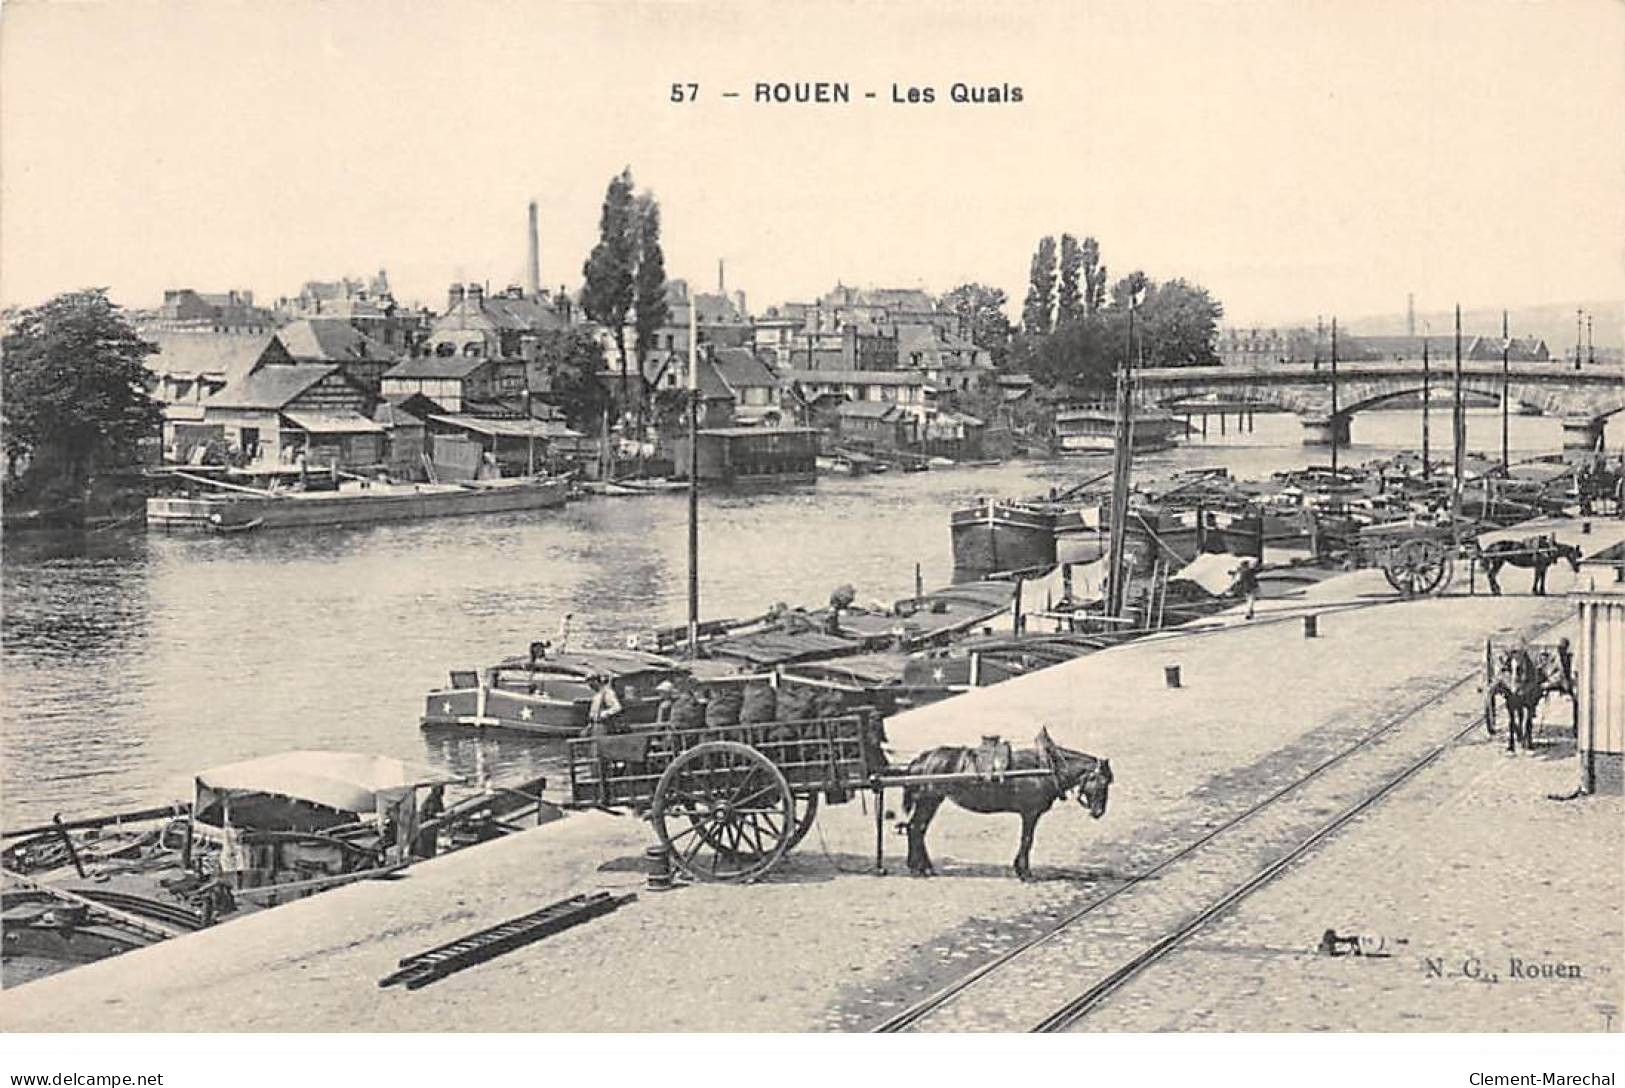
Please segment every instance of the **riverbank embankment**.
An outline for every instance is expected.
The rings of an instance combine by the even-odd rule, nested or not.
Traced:
[[[930,833],[937,879],[901,876],[902,839],[887,836],[889,876],[872,876],[873,821],[860,802],[825,809],[815,829],[773,877],[756,886],[694,885],[659,895],[641,892],[646,826],[634,819],[590,812],[415,867],[402,879],[359,884],[0,994],[0,1023],[9,1031],[396,1031],[744,1031],[862,1029],[1144,873],[1175,847],[1223,823],[1388,722],[1427,724],[1419,703],[1468,724],[1483,702],[1473,680],[1487,635],[1539,634],[1571,615],[1568,570],[1552,573],[1550,597],[1520,596],[1521,580],[1502,598],[1460,595],[1397,603],[1378,572],[1359,571],[1315,585],[1306,598],[1263,603],[1254,622],[1233,613],[1204,633],[1149,638],[899,716],[888,723],[894,747],[906,751],[998,733],[1021,743],[1045,726],[1060,743],[1111,758],[1116,775],[1107,816],[1097,822],[1069,801],[1039,824],[1031,884],[1010,877],[1018,823],[944,807]],[[1560,810],[1544,794],[1578,775],[1569,759],[1505,755],[1480,730],[1263,893],[1287,898],[1266,915],[1270,944],[1320,967],[1312,949],[1327,926],[1385,932],[1449,954],[1422,925],[1451,925],[1453,941],[1496,950],[1483,898],[1498,881],[1522,881],[1521,909],[1539,918],[1553,954],[1603,966],[1617,962],[1621,913],[1618,876],[1619,809],[1598,798]],[[614,913],[413,992],[375,985],[401,958],[574,893],[599,889],[640,890],[640,899]],[[1377,846],[1348,881],[1321,866],[1414,796],[1426,798],[1442,773],[1491,776],[1451,807],[1401,821],[1385,843],[1428,837],[1415,856],[1449,875],[1431,883],[1413,866],[1383,865]],[[1272,961],[1261,952],[1254,989],[1227,990],[1206,962],[1146,1023],[1233,1028],[1265,1019]],[[1585,1028],[1519,1000],[1515,1007],[1460,1001],[1449,987],[1416,988],[1404,1005],[1430,1030]],[[1322,1027],[1356,1029],[1410,1024],[1360,1017],[1394,976],[1358,972],[1328,957],[1348,993]],[[1603,852],[1583,863],[1533,831],[1505,835],[1488,849],[1485,827],[1521,821]],[[1181,1019],[1210,988],[1229,996],[1222,1020]],[[1299,615],[1319,611],[1319,637],[1305,639]],[[1183,686],[1166,687],[1164,668],[1178,664]],[[1322,985],[1328,976],[1308,972],[1303,985]],[[1279,890],[1315,877],[1294,896]],[[1546,804],[1562,815],[1530,817]]]

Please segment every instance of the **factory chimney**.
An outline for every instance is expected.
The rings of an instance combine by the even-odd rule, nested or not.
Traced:
[[[533,199],[528,206],[528,257],[526,287],[528,295],[534,299],[540,297],[538,209],[536,203]]]
[[[718,294],[726,297],[725,279],[724,272],[724,259],[718,258]]]

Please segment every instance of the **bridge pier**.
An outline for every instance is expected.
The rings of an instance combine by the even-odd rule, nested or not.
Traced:
[[[1299,418],[1303,428],[1303,444],[1310,446],[1330,446],[1335,441],[1340,448],[1349,445],[1350,419],[1345,414],[1334,417],[1315,417],[1303,416]]]
[[[1563,448],[1565,452],[1577,452],[1589,453],[1600,450],[1602,446],[1606,422],[1606,417],[1572,416],[1562,419],[1563,439]]]

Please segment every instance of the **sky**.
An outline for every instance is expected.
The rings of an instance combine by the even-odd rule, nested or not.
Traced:
[[[13,0],[0,15],[0,301],[27,306],[63,289],[104,285],[126,306],[155,305],[165,287],[250,288],[261,301],[296,292],[303,281],[387,271],[399,297],[438,304],[452,280],[522,281],[527,200],[539,202],[543,282],[578,288],[607,179],[625,165],[661,203],[668,274],[714,285],[718,258],[755,310],[846,284],[948,288],[970,279],[1005,287],[1017,317],[1035,239],[1064,231],[1097,237],[1110,272],[1193,279],[1211,290],[1236,324],[1403,311],[1407,292],[1428,309],[1625,298],[1625,6],[1605,0],[1302,0],[1031,3],[805,3],[288,0]],[[754,104],[756,82],[845,80],[854,100],[844,105]],[[952,104],[954,82],[1021,87],[1021,103]],[[892,104],[892,84],[934,88],[933,104]],[[698,83],[698,101],[671,103],[672,83]]]

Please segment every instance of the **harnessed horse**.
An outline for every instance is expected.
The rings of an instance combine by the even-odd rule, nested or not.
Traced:
[[[978,749],[951,746],[937,747],[916,757],[905,769],[908,775],[966,775],[965,781],[924,783],[904,786],[902,804],[909,821],[901,826],[908,835],[908,869],[916,876],[932,876],[935,871],[925,845],[925,836],[941,803],[948,798],[967,810],[980,813],[1018,813],[1022,820],[1021,842],[1012,867],[1021,880],[1031,879],[1030,852],[1038,819],[1056,802],[1076,787],[1078,800],[1095,819],[1105,815],[1112,776],[1110,761],[1056,745],[1045,730],[1040,731],[1034,748],[1014,750],[1001,770],[987,775],[978,764]],[[1050,774],[1002,778],[1001,771],[1047,769]]]
[[[1536,595],[1546,595],[1545,579],[1548,568],[1562,560],[1567,560],[1573,572],[1578,573],[1580,567],[1581,549],[1574,545],[1561,542],[1550,536],[1544,535],[1518,541],[1501,540],[1480,548],[1478,553],[1493,595],[1502,595],[1497,576],[1504,564],[1534,570],[1532,592]]]

